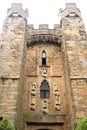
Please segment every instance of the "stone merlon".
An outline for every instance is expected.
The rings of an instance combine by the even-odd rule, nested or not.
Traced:
[[[7,11],[7,15],[6,18],[14,16],[20,16],[23,17],[27,22],[28,16],[28,9],[23,10],[22,8],[22,4],[18,3],[13,3],[11,7],[11,9],[10,7]]]
[[[59,14],[61,18],[61,20],[65,17],[72,15],[76,14],[74,15],[80,17],[81,17],[81,14],[79,9],[77,8],[75,3],[68,3],[67,2],[66,7],[64,10],[60,9],[59,12]]]

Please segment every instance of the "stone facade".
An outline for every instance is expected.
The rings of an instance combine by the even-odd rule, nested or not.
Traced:
[[[61,19],[59,25],[54,25],[54,29],[49,29],[47,25],[40,25],[38,29],[34,29],[33,25],[28,25],[27,22],[28,14],[28,10],[23,10],[21,4],[12,4],[11,9],[8,9],[6,18],[3,27],[2,32],[0,38],[0,118],[7,117],[14,123],[16,130],[55,130],[74,130],[77,122],[83,117],[87,116],[87,38],[86,33],[79,9],[75,6],[77,5],[73,3],[71,4],[66,4],[66,9],[59,11]]]

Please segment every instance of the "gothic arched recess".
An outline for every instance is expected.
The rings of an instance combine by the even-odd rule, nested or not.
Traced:
[[[44,129],[45,127],[43,126],[47,125],[51,126],[57,130],[63,129],[65,121],[65,116],[67,112],[67,107],[66,109],[67,103],[67,99],[66,95],[65,82],[64,65],[62,52],[61,49],[61,40],[56,37],[58,36],[54,35],[49,35],[42,34],[40,35],[34,35],[28,39],[25,41],[27,41],[26,45],[25,58],[26,56],[25,63],[24,68],[25,68],[24,72],[25,74],[23,102],[23,113],[26,125],[26,129],[25,130],[29,128],[31,130],[38,129],[41,124],[43,125],[42,129],[45,130],[49,130],[50,128]],[[32,129],[31,128],[32,125]]]

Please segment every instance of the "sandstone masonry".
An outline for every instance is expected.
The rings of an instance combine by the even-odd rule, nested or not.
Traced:
[[[45,25],[39,25],[39,29],[34,29],[34,25],[28,25],[27,22],[28,14],[28,10],[23,10],[21,4],[12,4],[11,8],[8,9],[6,18],[4,22],[2,32],[0,38],[0,118],[7,117],[13,122],[17,130],[55,130],[74,130],[78,121],[83,117],[87,116],[87,37],[83,22],[81,16],[80,10],[77,8],[75,3],[67,3],[65,9],[59,11],[61,19],[59,25],[54,25],[54,29],[49,29],[48,25],[44,24]]]

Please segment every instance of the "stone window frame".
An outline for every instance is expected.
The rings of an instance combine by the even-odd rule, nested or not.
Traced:
[[[43,99],[49,99],[50,97],[50,88],[49,83],[45,80],[44,79],[41,83],[40,90],[40,98]]]
[[[45,50],[43,50],[42,53],[42,66],[44,66],[48,63],[46,63],[47,55]]]

